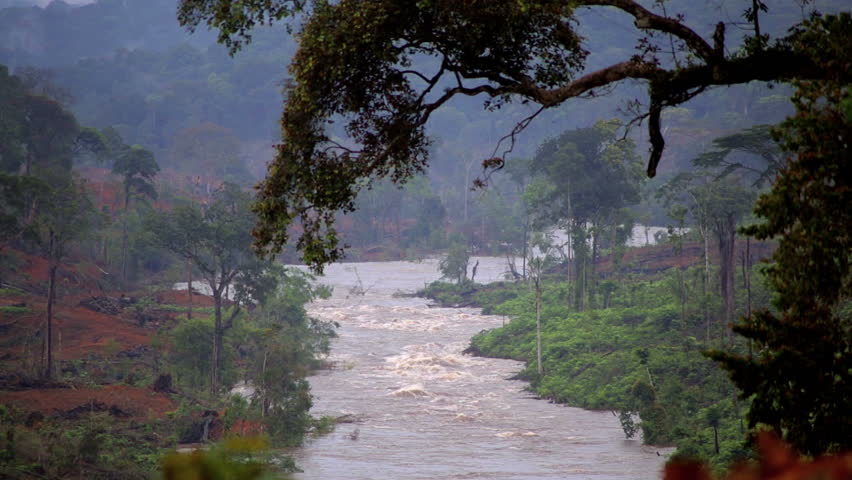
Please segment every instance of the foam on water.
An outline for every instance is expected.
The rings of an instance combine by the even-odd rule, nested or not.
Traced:
[[[393,478],[399,480],[448,479],[452,478],[553,480],[569,478],[624,479],[655,479],[665,457],[656,456],[656,450],[634,441],[625,441],[617,419],[607,412],[590,412],[531,399],[522,382],[509,380],[522,366],[519,362],[462,355],[472,335],[484,329],[502,325],[504,318],[480,315],[475,309],[432,308],[423,299],[393,297],[396,290],[412,291],[437,278],[437,260],[418,263],[395,262],[330,266],[323,281],[336,287],[333,297],[308,306],[310,315],[341,324],[329,359],[339,367],[310,378],[315,400],[314,414],[349,415],[359,419],[357,425],[340,425],[334,433],[319,438],[292,452],[304,472],[294,476],[304,480],[339,478],[358,480]],[[504,269],[505,259],[480,259],[478,279],[499,279]],[[357,285],[370,286],[365,295],[350,294]]]
[[[398,389],[390,393],[389,395],[397,397],[427,397],[431,395],[427,392],[422,384],[413,384]]]

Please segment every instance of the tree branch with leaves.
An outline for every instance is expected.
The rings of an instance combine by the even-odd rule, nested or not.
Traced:
[[[336,211],[352,212],[358,192],[380,177],[403,182],[427,166],[429,141],[424,129],[432,113],[456,96],[486,96],[486,108],[495,109],[511,101],[533,102],[546,109],[557,107],[570,99],[597,94],[602,88],[628,80],[639,80],[647,86],[649,103],[641,117],[647,120],[651,145],[646,172],[653,177],[664,149],[661,114],[666,107],[680,104],[712,87],[752,82],[823,78],[824,72],[807,52],[790,47],[803,31],[796,24],[789,35],[771,42],[762,32],[753,32],[759,41],[748,41],[739,49],[726,43],[724,23],[718,23],[710,39],[702,36],[681,17],[665,14],[631,0],[540,1],[528,2],[501,0],[487,3],[440,0],[425,2],[376,1],[309,2],[281,0],[233,3],[216,0],[183,0],[179,8],[181,22],[193,29],[203,22],[219,30],[220,40],[236,51],[248,40],[251,27],[299,14],[305,21],[300,33],[301,45],[291,65],[282,124],[282,139],[254,207],[260,221],[255,231],[257,247],[268,254],[278,252],[291,237],[290,225],[297,222],[303,225],[297,242],[305,261],[316,269],[341,257],[342,249],[334,224]],[[683,45],[686,60],[669,66],[649,47],[631,57],[591,72],[586,67],[585,40],[576,32],[579,9],[613,9],[631,16],[638,35],[667,35]],[[330,138],[329,125],[342,119],[349,139],[345,145]],[[749,15],[756,31],[759,27],[758,13],[766,9],[761,2],[749,2]],[[502,154],[483,162],[489,169],[503,166]]]

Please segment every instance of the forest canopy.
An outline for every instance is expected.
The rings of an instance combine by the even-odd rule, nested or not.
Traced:
[[[203,22],[219,31],[219,39],[235,51],[249,38],[250,28],[298,13],[304,19],[299,50],[292,61],[282,121],[282,142],[259,190],[256,246],[268,253],[279,252],[290,238],[289,226],[298,220],[303,228],[297,243],[305,261],[316,269],[341,257],[342,251],[334,225],[335,212],[353,212],[357,193],[383,177],[400,184],[426,168],[430,141],[424,129],[432,113],[456,96],[485,96],[484,108],[494,110],[514,101],[533,103],[539,107],[504,136],[504,149],[482,163],[486,171],[500,167],[516,136],[541,112],[575,98],[604,94],[610,86],[628,80],[641,81],[647,88],[646,104],[635,103],[635,122],[646,121],[651,145],[646,172],[653,177],[665,146],[661,125],[662,109],[681,104],[713,87],[760,81],[782,82],[797,79],[818,79],[824,74],[806,50],[792,48],[793,42],[808,29],[805,21],[789,26],[789,34],[771,39],[760,22],[769,9],[763,1],[744,2],[744,15],[749,31],[740,42],[728,40],[725,21],[704,33],[682,14],[667,11],[666,2],[655,2],[650,8],[632,0],[550,1],[522,2],[504,0],[485,3],[448,1],[406,2],[395,1],[357,2],[248,1],[236,5],[220,0],[183,0],[179,7],[179,21],[193,29]],[[614,9],[631,17],[639,40],[632,55],[601,68],[587,68],[588,40],[578,33],[579,12],[585,9]],[[850,35],[842,20],[828,36],[841,41]],[[332,135],[332,125],[343,120],[346,140]]]

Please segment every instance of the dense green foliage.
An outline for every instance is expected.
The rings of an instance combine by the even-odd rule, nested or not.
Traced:
[[[172,211],[151,215],[147,224],[162,247],[187,260],[199,271],[214,300],[214,323],[212,336],[214,340],[210,357],[211,367],[209,388],[212,393],[219,393],[225,332],[232,328],[243,307],[265,302],[277,284],[274,263],[257,258],[251,250],[251,230],[254,220],[249,210],[250,195],[233,184],[225,184],[222,189],[214,195],[209,204],[202,206],[191,204],[179,206]],[[231,288],[233,292],[234,305],[227,317],[222,314]]]
[[[542,312],[542,376],[536,373],[535,292],[523,282],[495,290],[486,289],[475,296],[487,313],[510,316],[512,320],[503,327],[482,333],[472,338],[471,349],[478,354],[527,361],[527,366],[519,376],[532,382],[530,388],[543,398],[584,408],[610,410],[617,413],[629,438],[640,428],[645,443],[677,446],[679,455],[702,457],[721,467],[746,455],[742,417],[748,404],[736,401],[735,389],[722,370],[704,356],[702,304],[699,297],[682,304],[677,291],[678,275],[685,274],[691,284],[700,283],[703,275],[699,266],[685,272],[670,270],[661,275],[628,275],[611,292],[610,308],[577,311],[568,301],[571,285],[556,277],[543,277]],[[721,443],[717,452],[714,441],[714,427]],[[745,312],[744,298],[740,298],[739,311]]]
[[[304,310],[305,303],[330,293],[327,288],[315,286],[312,277],[293,269],[280,273],[276,287],[251,314],[242,316],[234,325],[223,332],[220,381],[223,385],[232,386],[241,381],[249,382],[254,393],[248,402],[235,399],[232,407],[239,411],[237,418],[260,422],[277,445],[298,445],[312,424],[312,419],[308,413],[312,402],[306,377],[312,370],[321,367],[321,358],[329,352],[329,341],[335,334],[335,325],[310,318]],[[163,339],[169,345],[165,369],[172,374],[178,384],[194,391],[210,390],[211,362],[214,340],[215,318],[211,316],[198,316],[183,321]]]
[[[852,166],[849,156],[849,143],[852,138],[851,91],[852,66],[847,53],[852,39],[852,15],[844,15],[811,20],[802,27],[802,34],[793,47],[813,56],[825,73],[825,80],[796,82],[797,91],[794,97],[797,113],[781,124],[778,133],[783,149],[792,155],[769,192],[760,197],[755,211],[762,222],[745,230],[760,239],[779,237],[779,244],[769,271],[771,282],[778,294],[775,311],[761,311],[739,323],[734,330],[755,343],[756,353],[748,356],[717,352],[713,356],[727,369],[745,398],[753,398],[748,420],[751,426],[767,425],[802,451],[811,455],[852,449],[852,417],[847,406],[852,394],[852,318],[848,310],[852,277]]]
[[[77,422],[46,422],[34,430],[26,414],[2,406],[0,410],[0,427],[5,432],[0,440],[0,475],[6,478],[64,478],[75,477],[97,479],[107,479],[122,478],[138,480],[148,479],[158,465],[161,449],[157,441],[157,435],[176,435],[175,424],[168,420],[156,421],[128,426],[117,422],[107,413],[94,413]]]
[[[468,275],[468,271],[470,259],[470,254],[468,246],[458,241],[454,241],[450,246],[447,253],[441,260],[439,264],[439,269],[443,278],[452,280],[459,285],[469,280]]]
[[[215,446],[207,451],[197,451],[189,455],[173,453],[163,458],[161,466],[163,480],[186,480],[200,478],[254,480],[275,478],[269,470],[265,461],[265,452],[268,447],[262,439],[253,439],[233,438]]]
[[[593,127],[568,131],[542,144],[529,166],[532,181],[525,192],[525,199],[533,213],[532,225],[537,231],[557,227],[565,231],[568,238],[563,248],[571,253],[563,255],[574,258],[571,273],[575,288],[573,299],[577,309],[591,305],[597,283],[595,268],[600,252],[605,248],[613,251],[622,248],[632,233],[633,217],[628,208],[639,203],[642,178],[642,165],[632,141],[618,138],[619,121],[597,122]]]

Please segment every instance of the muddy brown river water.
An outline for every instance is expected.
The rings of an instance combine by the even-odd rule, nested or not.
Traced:
[[[524,389],[526,383],[508,379],[522,367],[519,362],[466,356],[461,353],[473,334],[508,321],[500,316],[482,316],[476,309],[431,308],[425,299],[393,297],[394,292],[412,292],[439,277],[435,259],[418,263],[396,262],[334,264],[320,281],[336,288],[332,298],[309,305],[311,315],[340,323],[331,358],[338,367],[311,377],[315,415],[353,415],[359,421],[338,425],[334,433],[308,441],[305,446],[290,452],[304,471],[294,477],[302,480],[539,479],[657,479],[665,458],[660,449],[642,445],[640,440],[626,440],[616,418],[609,412],[597,412],[561,406],[532,398]],[[506,267],[504,259],[481,257],[476,281],[498,281]],[[351,289],[360,285],[367,291],[364,295],[353,294]]]

